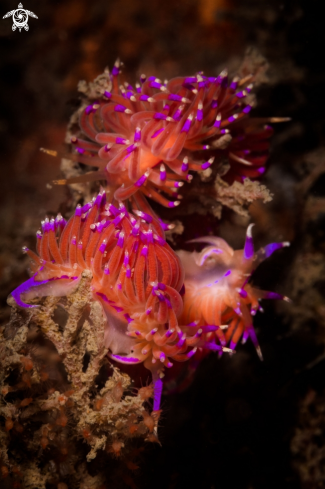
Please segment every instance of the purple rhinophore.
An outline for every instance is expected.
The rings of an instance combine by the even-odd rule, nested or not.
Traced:
[[[154,242],[153,237],[153,233],[151,229],[150,228],[147,232],[147,241],[148,243],[152,243],[153,244]]]
[[[124,233],[122,230],[119,234],[117,244],[117,246],[123,248],[124,244]]]
[[[151,223],[153,220],[152,216],[149,214],[139,210],[138,210],[133,211],[140,217],[146,221],[146,222]],[[139,226],[139,224],[137,221],[137,225]]]
[[[252,107],[251,105],[247,105],[242,111],[243,113],[247,114],[251,111]]]
[[[141,94],[139,98],[140,101],[147,101],[152,98],[148,95],[142,94]]]
[[[98,208],[100,206],[102,198],[102,194],[99,193],[96,197],[94,202],[94,206],[95,204]]]
[[[115,143],[118,144],[125,145],[126,143],[126,139],[121,137],[117,137],[115,140]]]
[[[171,208],[177,207],[178,203],[178,201],[172,202],[174,201],[169,201],[168,203],[168,207]]]
[[[106,222],[105,221],[101,221],[103,222],[97,223],[96,228],[97,226],[97,232],[99,233],[103,232],[102,231],[105,227]]]
[[[268,292],[266,293],[264,298],[268,299],[283,300],[284,296],[280,294],[273,292]]]
[[[168,224],[164,223],[159,217],[158,219],[159,223],[163,230],[165,230],[165,231],[170,229]]]
[[[127,99],[129,99],[134,96],[134,92],[129,90],[128,90],[125,95]]]
[[[84,214],[89,211],[92,207],[93,203],[92,205],[92,202],[90,202],[86,204],[82,207],[81,212],[82,210],[82,214]]]
[[[192,118],[190,115],[186,120],[180,132],[189,132],[191,126]]]
[[[226,277],[230,275],[231,274],[231,270],[228,270],[224,275],[224,277]]]
[[[203,345],[204,347],[205,348],[214,351],[222,351],[223,349],[223,347],[212,342],[208,342]]]
[[[139,232],[140,222],[136,222],[136,223],[133,227],[131,233],[134,236],[138,236],[139,234]],[[138,243],[136,240],[135,243]],[[135,252],[136,252],[135,248],[134,251]]]
[[[202,121],[203,119],[203,111],[202,109],[198,109],[197,112],[196,118],[198,121]]]
[[[206,161],[208,162],[204,162],[201,166],[201,169],[204,170],[210,167],[211,166],[211,162],[210,161]]]
[[[164,166],[162,165],[161,164],[160,170],[160,174],[159,176],[161,181],[165,181],[166,179],[166,171]]]
[[[254,253],[254,247],[252,235],[252,231],[253,224],[250,224],[247,229],[246,238],[244,248],[244,258],[246,259],[250,259],[253,257]]]
[[[93,106],[94,105],[88,105],[85,109],[85,113],[88,115],[92,112],[94,111]]]
[[[123,312],[123,308],[118,306],[111,306],[118,312]]]
[[[140,128],[136,128],[134,135],[134,142],[139,142],[141,139],[141,130]]]
[[[159,298],[157,299],[161,302],[165,302],[165,297],[160,291],[156,290],[155,293],[155,295]]]
[[[188,84],[196,83],[197,81],[197,77],[186,77],[183,83],[183,85]]]
[[[181,119],[182,113],[182,109],[180,108],[179,107],[173,116],[173,118],[175,121],[179,121]]]
[[[129,146],[126,149],[126,153],[129,154],[136,150],[137,149],[137,145],[135,144],[133,144]]]
[[[130,324],[133,320],[127,312],[125,315],[124,313],[124,316],[128,323]]]
[[[119,65],[116,65],[116,63],[113,67],[112,72],[112,76],[118,76],[120,73]]]
[[[159,245],[164,246],[166,243],[166,241],[160,236],[156,234],[154,234],[153,237],[154,239]]]
[[[183,172],[189,171],[188,170],[188,165],[189,167],[188,161],[184,161],[185,160],[185,158],[182,163],[181,170]]]
[[[281,243],[271,243],[267,245],[263,248],[265,252],[265,257],[267,258],[273,254],[273,252],[284,247],[288,246],[290,244],[287,242],[283,242]]]
[[[104,253],[106,248],[107,242],[104,240],[101,245],[100,244],[99,251],[102,253]]]
[[[243,288],[240,288],[239,290],[239,294],[242,298],[246,298],[248,294],[247,293]]]
[[[158,379],[154,380],[154,395],[153,410],[155,411],[159,411],[160,407],[162,393],[163,387],[163,382],[160,378],[156,378]]]
[[[114,359],[121,362],[127,363],[131,363],[136,364],[134,363],[139,363],[142,361],[135,357],[130,357],[118,355],[112,354],[109,356]]]
[[[30,308],[40,307],[37,305],[35,305],[27,304],[21,300],[21,295],[26,292],[32,287],[34,287],[45,284],[49,282],[49,280],[47,280],[36,282],[35,278],[37,274],[34,274],[32,277],[16,288],[11,294],[14,299],[16,303],[19,307]]]
[[[152,139],[156,137],[162,132],[163,132],[165,128],[161,128],[159,129],[153,133],[153,135],[151,137]]]
[[[182,100],[182,97],[180,95],[174,94],[173,95],[172,93],[168,95],[168,100],[179,102],[183,101]]]
[[[128,109],[126,107],[120,104],[118,104],[114,106],[114,111],[119,112],[124,112]]]
[[[219,326],[213,325],[205,325],[207,326],[202,326],[201,328],[204,333],[214,332],[215,331],[219,329]]]
[[[149,83],[149,87],[159,89],[162,87],[162,84],[158,82],[154,81],[153,81]]]
[[[118,209],[112,204],[110,204],[108,208],[109,212],[115,216],[116,216],[120,213],[119,209]]]
[[[219,113],[215,121],[214,126],[214,127],[219,128],[220,128],[221,122],[221,116]]]
[[[242,91],[236,93],[235,96],[238,98],[243,98],[248,94],[244,91],[246,90],[242,90]]]
[[[186,354],[187,358],[189,359],[196,353],[197,349],[198,348],[194,348]]]
[[[244,344],[247,340],[249,336],[249,334],[247,330],[245,330],[242,337],[242,344]]]
[[[186,340],[186,339],[185,335],[181,337],[178,342],[176,346],[180,348],[183,346]]]
[[[148,176],[146,173],[142,175],[134,184],[136,187],[140,187],[144,184],[148,177]]]
[[[127,251],[125,251],[123,263],[125,267],[128,265],[129,265],[129,255]]]
[[[143,256],[147,257],[148,255],[148,246],[146,245],[144,245],[141,251],[140,256]]]
[[[154,119],[159,120],[166,120],[167,116],[167,115],[162,113],[156,112],[153,117]]]

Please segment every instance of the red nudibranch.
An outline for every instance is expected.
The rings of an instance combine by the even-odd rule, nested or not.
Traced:
[[[77,287],[84,269],[92,273],[91,287],[93,299],[100,302],[106,315],[105,344],[109,351],[109,357],[116,361],[130,365],[143,362],[152,373],[155,387],[154,410],[159,410],[164,368],[172,368],[174,361],[186,361],[193,357],[198,350],[233,352],[239,338],[250,336],[260,354],[259,348],[252,324],[252,318],[259,306],[258,298],[284,298],[278,294],[257,290],[247,283],[251,273],[262,260],[288,243],[273,243],[254,253],[250,226],[248,230],[244,250],[233,251],[223,239],[209,236],[195,241],[210,243],[201,253],[180,251],[176,254],[165,241],[163,227],[156,217],[121,202],[107,203],[105,191],[85,205],[77,207],[74,215],[67,223],[60,214],[54,219],[42,221],[42,231],[37,232],[37,254],[25,248],[32,261],[32,277],[13,291],[12,295],[18,306],[32,308],[38,306],[25,302],[37,297],[70,295]]]
[[[120,63],[116,62],[111,74],[112,89],[103,93],[102,97],[82,110],[79,121],[81,134],[71,138],[73,152],[66,157],[99,169],[80,176],[56,181],[58,184],[105,180],[118,201],[124,201],[139,193],[154,200],[167,207],[178,206],[178,189],[193,178],[188,171],[200,171],[209,168],[216,157],[222,159],[226,155],[230,164],[230,170],[225,177],[228,181],[241,180],[245,177],[256,178],[263,174],[269,148],[269,139],[273,129],[265,123],[282,120],[277,118],[262,119],[249,117],[252,106],[247,100],[253,86],[254,75],[229,79],[225,69],[217,77],[208,77],[199,72],[196,76],[177,77],[163,83],[153,76],[146,78],[143,74],[135,88],[129,84],[119,85]],[[202,152],[209,155],[202,163]]]

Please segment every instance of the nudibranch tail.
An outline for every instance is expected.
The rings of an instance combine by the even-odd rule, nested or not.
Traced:
[[[253,325],[253,317],[260,308],[259,299],[280,299],[288,301],[290,300],[286,297],[276,293],[257,289],[248,283],[253,272],[262,261],[270,256],[275,251],[289,245],[288,242],[270,244],[255,252],[253,241],[251,224],[247,228],[244,250],[234,251],[223,239],[209,236],[191,241],[210,243],[200,252],[191,252],[181,251],[177,252],[184,266],[186,294],[184,298],[184,308],[180,320],[184,324],[195,321],[197,330],[201,332],[203,340],[206,334],[207,342],[202,348],[210,348],[207,345],[211,338],[217,338],[220,345],[228,345],[231,350],[235,349],[241,337],[244,343],[249,337],[252,341],[261,360],[262,355]],[[208,333],[205,328],[209,325],[223,325],[223,329],[209,326]]]

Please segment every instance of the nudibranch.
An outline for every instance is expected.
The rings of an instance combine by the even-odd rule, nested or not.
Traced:
[[[184,307],[180,320],[183,324],[194,323],[197,331],[206,336],[207,342],[217,335],[221,345],[229,345],[230,350],[234,350],[241,337],[244,343],[249,336],[252,341],[261,360],[262,355],[253,326],[253,317],[260,308],[259,299],[282,299],[289,302],[288,298],[277,293],[258,289],[253,286],[248,282],[254,271],[262,261],[271,256],[274,251],[290,245],[286,242],[269,244],[255,252],[252,235],[252,224],[250,224],[247,231],[244,249],[234,251],[222,238],[211,236],[203,237],[190,241],[209,244],[200,252],[177,251],[185,271],[185,282],[186,293],[184,297]],[[220,325],[219,329],[215,330],[215,325]]]
[[[31,260],[32,277],[13,291],[12,296],[19,307],[31,308],[39,306],[27,303],[32,299],[47,296],[67,296],[76,290],[84,269],[92,273],[91,289],[93,300],[101,302],[107,321],[104,337],[109,357],[118,362],[130,365],[142,363],[152,372],[155,389],[154,410],[159,409],[164,369],[174,366],[172,361],[185,361],[191,358],[200,347],[220,351],[230,351],[214,340],[201,335],[208,330],[204,325],[200,332],[193,324],[180,325],[178,319],[182,313],[184,289],[184,270],[180,259],[164,239],[164,224],[151,215],[137,209],[128,210],[123,203],[107,203],[105,190],[84,206],[78,205],[73,215],[67,223],[60,214],[54,219],[42,221],[42,230],[37,232],[37,254],[24,247]],[[219,330],[218,324],[213,331]]]
[[[111,74],[112,87],[110,92],[105,91],[102,96],[82,110],[79,121],[80,133],[70,138],[73,150],[67,158],[99,169],[80,176],[54,182],[59,184],[83,182],[94,180],[106,180],[109,188],[115,192],[113,197],[122,202],[137,193],[150,198],[167,207],[176,207],[179,203],[179,188],[193,178],[189,171],[199,171],[210,168],[216,156],[223,160],[226,153],[231,167],[228,180],[259,177],[264,172],[272,129],[265,122],[275,122],[286,119],[258,119],[249,117],[252,106],[249,95],[253,87],[254,76],[236,77],[229,81],[226,69],[217,77],[208,77],[199,72],[196,76],[179,77],[163,82],[153,76],[140,76],[140,83],[133,87],[129,84],[119,85],[120,63],[116,62]],[[208,155],[205,159],[199,156],[202,152]],[[50,154],[54,152],[43,150]]]

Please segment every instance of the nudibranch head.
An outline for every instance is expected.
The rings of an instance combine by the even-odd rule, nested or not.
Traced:
[[[221,238],[210,236],[193,240],[193,242],[210,243],[200,252],[191,252],[182,251],[176,252],[184,265],[186,294],[184,298],[184,308],[180,321],[185,324],[193,321],[197,321],[197,328],[203,328],[207,325],[221,325],[220,329],[216,333],[221,344],[228,345],[233,350],[242,336],[244,341],[250,336],[260,357],[262,356],[253,326],[253,317],[260,308],[259,299],[265,298],[289,300],[287,298],[277,293],[260,290],[251,286],[248,282],[252,274],[259,264],[276,250],[290,244],[286,242],[269,244],[255,253],[253,244],[252,231],[252,224],[247,229],[246,239],[244,249],[235,251]],[[212,330],[208,332],[212,338]]]
[[[140,78],[140,83],[133,87],[129,84],[119,85],[120,63],[116,62],[111,74],[112,88],[110,92],[105,91],[102,96],[82,110],[79,121],[80,132],[71,138],[73,152],[70,157],[78,162],[100,169],[77,177],[59,181],[56,183],[72,183],[106,179],[117,200],[124,201],[139,192],[167,207],[176,207],[179,203],[178,196],[179,188],[192,179],[189,170],[200,171],[209,168],[216,157],[223,158],[227,155],[231,168],[230,179],[241,179],[246,176],[259,177],[263,173],[268,152],[271,128],[265,125],[266,120],[248,118],[253,104],[248,101],[252,86],[253,75],[229,80],[226,69],[219,76],[209,77],[199,73],[194,76],[179,77],[163,82],[153,76]],[[194,156],[197,151],[208,153],[205,161]]]

